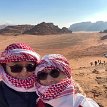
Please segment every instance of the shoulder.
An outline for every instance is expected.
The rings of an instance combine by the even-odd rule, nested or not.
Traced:
[[[93,99],[89,98],[87,98],[87,97],[83,95],[78,93],[77,95],[76,93],[76,103],[75,103],[77,107],[80,105],[83,107],[99,107],[99,106]]]
[[[86,100],[86,97],[79,93],[78,93],[76,94],[75,95],[75,107],[78,107],[84,100],[85,98]]]
[[[86,97],[86,99],[85,97],[81,104],[83,107],[99,107],[99,106],[93,99],[89,98]]]

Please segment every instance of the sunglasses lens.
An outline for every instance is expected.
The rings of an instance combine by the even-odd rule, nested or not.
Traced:
[[[38,72],[37,76],[38,80],[46,80],[48,75],[48,73],[41,71],[42,72]],[[60,71],[56,69],[54,69],[50,71],[49,75],[51,75],[51,77],[56,78],[60,75]]]
[[[26,67],[27,71],[30,72],[35,71],[36,65],[37,64],[28,64]]]
[[[57,78],[60,74],[60,71],[56,69],[53,69],[50,73],[50,74],[53,78]]]
[[[37,77],[38,80],[45,80],[47,77],[48,73],[44,72],[38,72]]]
[[[16,73],[21,72],[23,68],[22,66],[15,64],[17,65],[11,66],[10,65],[11,72]]]

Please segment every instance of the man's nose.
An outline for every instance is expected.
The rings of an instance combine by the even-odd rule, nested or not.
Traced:
[[[21,75],[24,76],[28,75],[27,74],[27,70],[26,67],[23,67],[22,72],[21,70]]]

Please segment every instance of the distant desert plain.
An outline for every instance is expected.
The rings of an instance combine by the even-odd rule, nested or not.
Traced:
[[[101,107],[107,107],[107,58],[103,55],[107,53],[107,39],[101,40],[102,37],[107,35],[106,33],[88,33],[84,32],[86,33],[72,33],[68,34],[52,35],[18,35],[16,36],[12,35],[8,36],[4,35],[0,35],[0,51],[3,51],[6,46],[12,43],[19,42],[23,42],[29,44],[35,51],[41,55],[41,57],[46,54],[62,54],[69,60],[71,68],[72,68],[73,77],[76,82],[80,84],[80,85],[88,97],[90,97],[94,99],[100,106]]]

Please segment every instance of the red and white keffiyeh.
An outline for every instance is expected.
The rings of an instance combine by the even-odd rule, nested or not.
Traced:
[[[17,62],[15,61],[33,61],[37,63],[41,62],[40,61],[40,55],[34,51],[31,47],[24,43],[14,43],[12,44],[6,47],[8,48],[4,49],[6,50],[2,52],[0,56],[0,63]]]
[[[55,68],[60,70],[60,72],[63,72],[67,77],[62,81],[56,84],[51,85],[47,86],[44,86],[38,83],[37,84],[37,94],[39,95],[40,99],[42,99],[44,101],[48,101],[58,97],[64,96],[70,94],[75,93],[74,87],[74,83],[71,76],[71,71],[70,66],[67,60],[63,55],[57,54],[52,54],[44,56],[39,64],[36,69],[35,73],[37,76],[37,73],[43,70],[45,71],[49,69],[49,70]]]
[[[38,83],[37,83],[36,87],[37,89],[37,93],[40,99],[42,99],[44,101],[48,101],[53,99],[56,98],[63,96],[67,96],[66,95],[75,93],[74,87],[71,81],[71,79],[66,79],[56,84],[51,85],[47,86],[44,86]]]
[[[34,51],[31,47],[24,43],[16,43],[12,44],[8,46],[7,47],[4,52],[1,53],[0,60],[1,65],[2,63],[6,63],[20,61],[32,61],[36,63],[37,65],[40,61],[40,55]],[[6,73],[2,67],[3,66],[0,66],[0,70],[2,77],[3,80],[6,85],[13,89],[17,91],[26,92],[31,92],[35,91],[35,87],[36,89],[35,85],[36,79],[35,74],[34,74],[26,79],[22,79],[24,80],[17,78],[15,78],[7,73]]]
[[[46,55],[42,58],[40,63],[36,69],[35,75],[36,74],[37,76],[38,71],[41,71],[45,69],[46,68],[56,68],[63,72],[68,78],[71,78],[71,72],[72,74],[71,69],[71,68],[68,61],[67,60],[63,55],[59,54],[48,54],[50,55]]]
[[[36,70],[36,74],[40,71],[44,70],[44,72],[49,69],[49,70],[55,68],[59,69],[62,72],[68,77],[56,84],[51,85],[47,86],[44,86],[38,83],[37,84],[37,92],[39,96],[39,100],[40,99],[38,102],[42,100],[53,107],[99,107],[96,102],[91,99],[87,98],[84,96],[78,93],[75,93],[74,84],[74,80],[72,79],[71,72],[69,65],[67,61],[62,55],[56,54],[52,54],[48,55],[45,55],[47,56],[43,57],[41,62],[38,66]],[[42,107],[41,104],[40,107]]]
[[[3,66],[0,66],[0,70],[2,77],[2,81],[8,86],[13,89],[17,91],[24,92],[35,92],[36,87],[35,86],[36,78],[35,74],[32,75],[25,79],[16,78],[6,73],[2,67]]]

